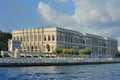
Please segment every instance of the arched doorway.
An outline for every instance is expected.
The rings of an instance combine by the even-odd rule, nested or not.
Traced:
[[[50,45],[48,43],[46,46],[48,53],[50,50]]]
[[[33,53],[33,46],[31,46],[31,50]]]

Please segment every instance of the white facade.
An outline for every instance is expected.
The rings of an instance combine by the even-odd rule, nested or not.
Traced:
[[[83,34],[79,32],[67,29],[60,28],[56,27],[47,27],[45,28],[39,28],[27,29],[19,30],[15,30],[12,32],[13,40],[20,40],[21,42],[21,51],[26,52],[51,52],[56,48],[63,48],[68,49],[72,48],[77,49],[85,49],[86,47],[91,49],[93,54],[115,54],[117,51],[117,44],[118,44],[117,40],[108,38],[105,38],[101,36],[89,34],[88,33],[84,34]]]

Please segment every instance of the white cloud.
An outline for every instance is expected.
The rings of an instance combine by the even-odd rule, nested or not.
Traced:
[[[61,27],[61,26],[64,27],[76,30],[82,32],[86,32],[95,34],[108,36],[113,37],[118,39],[118,38],[120,34],[119,32],[120,28],[120,23],[117,22],[120,22],[120,4],[119,6],[120,0],[100,0],[102,1],[94,0],[73,0],[75,8],[75,9],[72,15],[68,15],[67,13],[61,13],[57,11],[49,5],[42,2],[41,1],[38,5],[38,8],[39,12],[47,22],[55,25]],[[64,1],[69,1],[67,0],[61,0]],[[120,38],[119,39],[120,41]]]
[[[120,8],[116,9],[115,7],[115,9],[110,7],[106,9],[108,10],[108,12],[111,17],[111,20],[114,21],[120,20]]]
[[[62,24],[66,25],[72,22],[74,22],[72,19],[72,17],[67,15],[68,14],[64,14],[57,12],[49,6],[49,5],[42,2],[40,2],[38,6],[38,8],[39,12],[48,23],[50,23],[58,25],[62,25]]]
[[[100,18],[100,21],[103,23],[107,23],[108,22],[108,18],[107,18],[103,16],[103,17]]]

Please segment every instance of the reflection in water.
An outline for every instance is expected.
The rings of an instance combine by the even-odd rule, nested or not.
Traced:
[[[104,65],[100,64],[102,65],[79,65],[63,66],[46,66],[30,67],[4,67],[6,68],[1,67],[0,70],[0,80],[9,80],[7,79],[14,80],[120,80],[120,64],[102,64]]]

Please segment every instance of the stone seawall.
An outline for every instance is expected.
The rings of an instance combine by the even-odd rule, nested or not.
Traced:
[[[0,67],[9,67],[24,66],[56,66],[71,65],[81,65],[85,64],[83,65],[92,64],[107,64],[116,63],[120,63],[120,59],[118,58],[72,58],[68,57],[70,58],[15,58],[17,59],[11,58],[1,58],[0,61]]]

